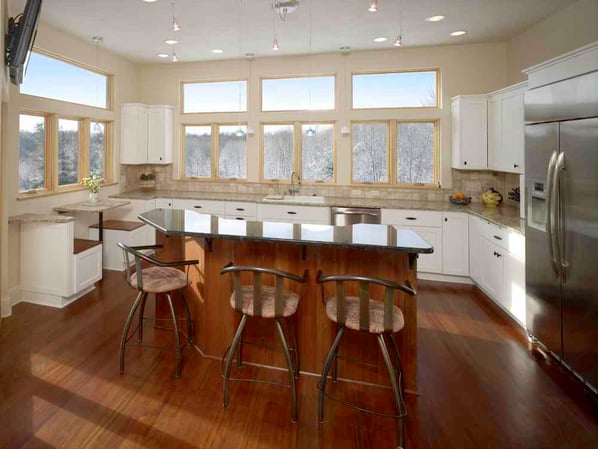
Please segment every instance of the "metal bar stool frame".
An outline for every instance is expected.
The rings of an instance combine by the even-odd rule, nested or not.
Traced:
[[[243,315],[234,335],[232,342],[225,352],[222,364],[223,390],[223,406],[227,409],[229,402],[228,381],[245,381],[263,383],[291,388],[292,403],[291,412],[292,423],[297,421],[297,405],[296,382],[300,372],[300,360],[296,335],[291,319],[292,315],[283,317],[283,297],[284,293],[283,284],[285,279],[291,280],[301,284],[305,283],[307,278],[307,269],[302,277],[291,273],[269,268],[250,266],[236,266],[230,263],[221,270],[221,274],[230,273],[233,281],[233,290],[235,305],[234,309]],[[237,365],[242,367],[242,346],[243,342],[242,335],[249,315],[243,312],[241,273],[250,272],[253,276],[253,316],[274,319],[283,350],[289,373],[289,384],[280,383],[257,379],[231,377],[232,363],[235,353],[237,357]],[[264,317],[261,298],[262,284],[261,279],[262,275],[275,276],[274,317]],[[289,348],[284,329],[286,323],[293,346]],[[294,352],[294,362],[291,358],[290,352]]]
[[[189,282],[189,266],[198,264],[199,260],[170,261],[164,262],[140,251],[161,249],[164,245],[146,245],[130,247],[118,241],[118,245],[123,251],[123,257],[125,264],[125,273],[127,284],[131,285],[130,280],[135,274],[137,295],[126,319],[120,342],[120,374],[125,373],[125,346],[133,346],[166,349],[171,345],[164,347],[142,344],[143,338],[143,322],[150,319],[143,317],[147,298],[150,292],[144,290],[142,261],[158,267],[177,269],[179,267],[185,267],[185,273],[188,286]],[[172,298],[171,291],[162,293],[166,296],[173,325],[175,358],[175,377],[179,378],[181,374],[181,348],[179,336],[180,332]],[[183,306],[187,328],[186,344],[191,344],[193,336],[193,322],[187,302],[181,289],[177,289],[178,296]],[[131,324],[138,310],[138,323],[136,329],[129,335]],[[130,256],[134,257],[135,273],[131,274],[131,261]],[[127,343],[137,333],[138,344]],[[165,319],[151,319],[156,322]],[[167,329],[164,327],[154,326],[159,329]]]
[[[336,285],[335,297],[336,301],[336,321],[338,330],[328,353],[318,385],[319,392],[318,403],[318,418],[320,423],[324,423],[324,396],[361,411],[381,416],[396,418],[398,422],[398,439],[400,448],[404,447],[404,418],[408,415],[404,400],[404,386],[402,365],[397,343],[394,337],[393,324],[393,315],[394,299],[399,291],[411,296],[417,294],[407,280],[405,285],[384,279],[363,276],[347,275],[333,275],[323,276],[321,269],[317,275],[317,283],[321,284],[322,300],[326,305],[327,301],[324,291],[324,284],[333,281]],[[383,413],[353,404],[326,393],[326,386],[328,375],[332,369],[332,381],[337,382],[337,369],[338,349],[345,331],[347,318],[345,287],[346,282],[359,283],[359,328],[358,332],[375,333],[370,331],[370,300],[369,289],[370,285],[377,285],[385,288],[383,304],[383,331],[376,334],[378,343],[389,378],[397,413],[392,414]],[[386,339],[389,339],[396,368],[392,362]]]

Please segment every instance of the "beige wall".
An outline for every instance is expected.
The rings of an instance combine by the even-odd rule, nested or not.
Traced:
[[[288,120],[309,120],[308,114],[304,112],[268,113],[260,112],[260,77],[315,74],[337,74],[337,111],[312,111],[311,120],[336,120],[337,183],[343,185],[350,184],[351,160],[351,136],[340,136],[340,127],[350,125],[351,120],[376,119],[440,119],[441,183],[445,186],[451,185],[450,152],[450,97],[460,94],[477,94],[490,92],[506,85],[506,44],[501,43],[469,45],[355,52],[348,56],[337,54],[313,55],[310,69],[309,58],[305,56],[263,58],[250,62],[233,60],[201,63],[161,64],[142,66],[140,74],[140,97],[142,102],[150,104],[169,104],[175,106],[175,154],[179,152],[181,144],[180,125],[216,122],[236,122],[239,114],[180,114],[180,82],[192,80],[213,80],[246,77],[251,63],[251,78],[249,84],[249,112],[241,115],[241,120],[246,122],[257,131],[254,136],[248,136],[248,181],[259,181],[260,122]],[[412,110],[404,109],[386,110],[352,111],[350,105],[350,72],[401,70],[399,69],[439,68],[441,73],[442,107],[438,110]],[[174,164],[173,173],[177,173],[178,164]]]
[[[525,76],[521,71],[526,68],[573,50],[598,40],[598,0],[579,0],[529,28],[519,35],[507,42],[507,83],[512,84],[524,80]]]
[[[1,291],[5,306],[10,288],[18,285],[19,271],[18,225],[7,226],[7,217],[29,212],[42,213],[52,213],[52,208],[59,205],[85,200],[88,194],[85,190],[17,201],[18,191],[18,166],[19,112],[24,108],[29,110],[65,114],[107,120],[114,120],[113,136],[114,164],[113,168],[114,178],[117,182],[120,176],[119,151],[119,109],[122,102],[139,101],[138,67],[132,63],[107,52],[100,50],[97,60],[101,69],[114,75],[114,101],[113,110],[104,110],[19,94],[18,86],[10,85],[9,91],[10,101],[6,106],[2,119],[2,140],[3,158],[1,182],[4,211],[1,224],[2,234],[2,264]],[[91,66],[96,66],[96,50],[95,45],[40,23],[35,45],[40,48]],[[87,237],[86,230],[88,224],[98,219],[90,214],[77,219],[76,236]],[[103,188],[101,196],[119,192],[119,185],[114,185]]]

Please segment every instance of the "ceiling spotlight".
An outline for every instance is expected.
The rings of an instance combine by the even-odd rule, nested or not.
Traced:
[[[443,15],[433,15],[435,16],[430,16],[425,18],[425,21],[430,22],[438,22],[444,20],[446,17]]]
[[[376,0],[371,0],[370,3],[368,10],[370,12],[377,12],[378,10],[378,1]]]
[[[277,39],[275,38],[273,41],[272,50],[274,51],[278,51],[279,49],[279,44]]]
[[[213,48],[212,53],[217,54],[221,54],[225,51],[221,49],[214,49]]]
[[[175,51],[173,51],[172,54],[172,59],[171,57],[172,62],[178,62],[178,58]]]
[[[455,31],[450,33],[451,36],[461,36],[466,34],[468,32],[464,30],[458,30],[460,31]]]
[[[402,36],[399,34],[393,44],[396,47],[401,47],[402,43]]]
[[[180,30],[181,28],[180,26],[174,17],[173,16],[172,30],[176,32]]]
[[[372,40],[377,43],[379,43],[384,42],[389,38],[385,37],[377,37]]]
[[[299,5],[299,2],[296,0],[274,0],[272,3],[272,7],[278,14],[281,21],[285,21],[288,14],[295,12]]]
[[[178,42],[178,40],[172,39],[167,39],[169,40],[165,40],[164,43],[170,45],[176,45]]]
[[[159,53],[157,56],[161,58],[167,58],[170,56],[166,53]]]

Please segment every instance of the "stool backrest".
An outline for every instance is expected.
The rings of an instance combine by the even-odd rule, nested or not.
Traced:
[[[131,277],[131,267],[132,263],[131,258],[134,258],[135,267],[136,273],[137,287],[138,291],[143,289],[143,284],[142,271],[141,260],[147,256],[133,248],[126,245],[121,242],[116,243],[123,251],[123,258],[125,265],[125,272],[127,283]]]
[[[317,282],[322,285],[322,297],[324,300],[324,284],[328,282],[335,282],[335,288],[337,323],[344,326],[347,321],[347,296],[345,292],[347,283],[357,283],[359,287],[359,329],[363,331],[368,331],[370,327],[370,311],[369,302],[371,298],[369,291],[371,285],[376,285],[384,287],[384,292],[383,323],[384,331],[392,331],[393,327],[393,309],[395,297],[399,291],[412,296],[417,294],[408,281],[403,284],[383,279],[362,276],[350,275],[335,275],[323,276],[320,270],[317,277]]]
[[[243,287],[241,278],[243,273],[252,273],[252,278],[253,296],[254,316],[262,316],[263,312],[262,294],[263,286],[262,279],[263,275],[273,276],[275,283],[274,287],[275,291],[274,296],[274,317],[282,316],[283,310],[284,288],[284,280],[287,279],[300,283],[304,283],[307,278],[307,269],[304,273],[304,277],[300,277],[295,274],[273,269],[253,266],[237,266],[229,264],[221,270],[220,274],[231,273],[233,284],[235,310],[243,312]]]

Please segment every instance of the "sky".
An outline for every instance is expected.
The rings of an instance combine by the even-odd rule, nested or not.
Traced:
[[[358,109],[366,108],[403,107],[421,107],[423,99],[429,96],[428,91],[436,92],[436,72],[415,72],[372,74],[359,74],[353,75],[353,108]]]

